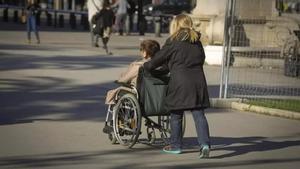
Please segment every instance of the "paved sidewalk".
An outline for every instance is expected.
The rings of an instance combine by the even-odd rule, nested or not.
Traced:
[[[198,150],[193,121],[191,115],[187,114],[188,123],[184,140],[184,153],[180,155],[166,155],[161,152],[162,144],[148,145],[140,142],[131,149],[127,149],[119,145],[111,145],[108,140],[107,135],[101,132],[104,122],[107,107],[103,104],[106,91],[114,87],[113,80],[124,70],[129,63],[137,58],[139,54],[139,43],[141,38],[151,38],[156,39],[162,44],[166,38],[155,38],[151,33],[144,37],[135,35],[119,37],[114,35],[111,40],[110,46],[114,55],[108,57],[102,48],[91,48],[88,32],[41,32],[41,45],[33,44],[29,45],[25,43],[26,33],[18,30],[12,31],[0,31],[0,136],[0,168],[45,169],[97,169],[101,168],[114,169],[118,168],[127,169],[153,168],[158,169],[168,168],[172,169],[193,168],[216,168],[251,169],[255,168],[290,169],[298,168],[300,164],[300,125],[299,121],[222,109],[209,109],[206,114],[209,122],[213,148],[210,159],[198,159]],[[219,75],[219,66],[206,66],[205,69],[211,96],[216,97],[218,93]],[[147,138],[144,131],[140,139]]]

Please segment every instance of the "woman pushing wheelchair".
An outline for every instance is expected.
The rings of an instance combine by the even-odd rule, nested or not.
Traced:
[[[184,111],[191,111],[193,116],[197,133],[197,138],[200,148],[200,153],[199,158],[208,158],[210,150],[210,140],[208,123],[204,113],[204,109],[210,106],[206,80],[203,69],[203,65],[205,60],[205,55],[203,47],[200,41],[200,34],[193,29],[193,23],[191,18],[183,13],[174,17],[170,25],[170,36],[160,51],[156,53],[154,58],[144,64],[144,69],[151,72],[155,71],[156,68],[167,63],[170,74],[170,80],[168,86],[167,95],[165,101],[165,105],[170,112],[171,116],[171,134],[170,145],[164,147],[163,150],[165,153],[176,154],[180,154],[182,151],[182,122]]]

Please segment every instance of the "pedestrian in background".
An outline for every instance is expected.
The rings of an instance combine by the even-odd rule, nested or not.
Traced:
[[[115,24],[116,35],[123,35],[123,32],[124,28],[127,15],[127,8],[129,8],[130,7],[127,1],[128,0],[117,0],[113,5],[112,7],[116,8],[116,12],[115,17],[116,15]]]
[[[160,51],[156,53],[155,57],[148,62],[144,63],[144,68],[149,71],[153,71],[158,67],[167,63],[170,73],[170,78],[166,100],[165,99],[166,107],[170,112],[171,116],[171,134],[170,145],[164,147],[163,151],[167,153],[176,154],[180,154],[182,151],[182,120],[184,111],[191,111],[193,116],[197,133],[197,138],[200,148],[200,158],[208,158],[210,150],[210,140],[208,123],[204,113],[204,109],[210,106],[206,80],[203,69],[203,65],[205,60],[205,55],[203,47],[200,41],[200,34],[193,29],[193,24],[192,20],[188,15],[181,14],[173,18],[170,28],[170,36]]]
[[[136,11],[136,5],[134,0],[127,0],[128,3],[130,7],[127,9],[128,19],[129,23],[127,24],[129,24],[127,32],[128,33],[131,31],[133,31],[134,25],[133,23],[135,11]]]
[[[38,45],[40,43],[40,39],[38,31],[37,22],[37,16],[41,9],[41,8],[35,0],[28,0],[28,4],[26,8],[27,12],[27,41],[30,45],[31,41],[31,32],[33,31],[35,34]]]
[[[99,47],[98,43],[99,39],[99,35],[94,35],[93,28],[92,20],[93,16],[103,8],[103,0],[88,0],[87,2],[88,14],[88,18],[90,27],[91,43],[92,47]]]
[[[107,45],[111,35],[114,18],[114,14],[111,8],[110,9],[110,4],[109,0],[104,0],[103,5],[103,9],[96,15],[98,15],[98,19],[102,19],[102,25],[99,32],[99,36],[101,37],[103,45],[103,47],[105,50],[107,54],[111,55],[113,53],[109,52],[108,47]]]

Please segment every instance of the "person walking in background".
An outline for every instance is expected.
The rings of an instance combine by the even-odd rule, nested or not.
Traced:
[[[128,18],[129,22],[128,25],[129,23],[128,29],[130,29],[126,32],[130,33],[128,32],[133,31],[134,25],[133,23],[135,11],[136,11],[136,5],[134,1],[135,0],[127,0],[128,3],[130,7],[127,9]]]
[[[170,111],[171,117],[171,134],[170,145],[164,147],[163,150],[165,153],[178,154],[182,153],[182,120],[184,111],[191,111],[193,116],[197,133],[197,138],[200,148],[200,158],[208,158],[210,151],[210,140],[208,123],[204,113],[204,109],[210,106],[206,80],[203,69],[203,65],[205,60],[205,55],[203,47],[200,41],[200,34],[193,29],[193,24],[192,20],[188,15],[181,14],[174,17],[170,25],[170,36],[160,51],[148,62],[144,63],[144,68],[152,73],[157,67],[167,63],[170,73],[170,78],[168,90],[165,103],[166,103],[166,108]]]
[[[88,14],[88,18],[90,27],[91,43],[93,47],[99,47],[98,43],[99,39],[99,35],[94,35],[92,21],[93,16],[103,8],[103,0],[88,0],[87,2]]]
[[[40,39],[38,31],[37,24],[36,22],[37,18],[36,18],[38,14],[39,13],[41,8],[35,0],[29,0],[26,8],[27,12],[27,41],[30,45],[31,41],[31,32],[32,30],[35,34],[38,45],[40,43]]]
[[[110,4],[109,0],[104,0],[103,5],[103,9],[99,12],[96,14],[94,16],[92,20],[95,20],[96,25],[93,25],[94,29],[99,29],[93,32],[97,32],[97,34],[101,37],[103,45],[103,47],[108,55],[113,53],[109,52],[107,44],[109,40],[111,34],[113,23],[114,18],[114,14],[111,8],[110,9]]]
[[[116,15],[115,13],[116,17],[115,22],[116,35],[123,35],[123,32],[124,28],[127,15],[127,8],[129,8],[130,7],[127,1],[128,0],[119,0],[117,1],[116,1],[114,5],[111,7],[114,7],[118,8],[116,10]]]

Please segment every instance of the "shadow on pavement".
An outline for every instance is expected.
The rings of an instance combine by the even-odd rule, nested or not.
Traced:
[[[291,140],[283,141],[271,141],[272,138],[262,137],[212,137],[211,139],[212,147],[212,151],[223,151],[230,152],[225,154],[210,157],[210,158],[215,159],[219,159],[226,158],[243,155],[249,153],[256,152],[260,152],[274,150],[281,149],[293,146],[300,146],[300,140],[290,141]],[[194,150],[187,150],[186,153],[197,152],[199,152],[197,138],[193,138],[189,137],[191,138],[184,138],[184,146],[185,144],[187,149],[194,149]],[[197,149],[196,151],[195,148]]]
[[[81,167],[86,167],[86,165],[90,165],[107,166],[104,168],[112,168],[110,169],[119,168],[126,169],[155,168],[164,168],[179,169],[188,168],[192,169],[201,168],[222,168],[233,167],[252,166],[254,169],[256,165],[280,164],[284,163],[299,162],[300,158],[279,158],[275,159],[273,158],[246,160],[237,160],[215,161],[213,162],[205,160],[195,160],[195,162],[185,162],[186,159],[182,158],[173,158],[172,160],[168,159],[167,160],[151,158],[158,155],[162,155],[160,150],[149,147],[144,148],[140,148],[126,149],[122,148],[113,150],[91,151],[83,152],[66,152],[46,154],[26,155],[20,156],[16,156],[4,157],[0,158],[0,168],[4,167],[23,168],[31,168],[56,167],[58,166],[63,167],[84,165]],[[293,144],[292,143],[280,147],[282,148],[300,144]],[[143,157],[148,159],[146,165],[145,162],[146,159],[141,159]],[[252,150],[255,151],[260,151],[260,148]],[[109,160],[107,159],[118,159],[117,161]],[[279,149],[276,147],[272,149]],[[134,159],[139,159],[141,160],[132,160]],[[227,139],[233,139],[231,138],[224,138]]]
[[[33,120],[98,120],[102,120],[105,115],[106,107],[104,104],[104,97],[107,90],[116,87],[111,83],[103,84],[81,85],[74,85],[73,82],[66,78],[43,76],[27,76],[20,78],[15,77],[3,78],[3,75],[0,79],[1,86],[0,99],[0,110],[1,108],[0,125],[31,122]],[[30,51],[37,50],[36,53],[25,54],[20,51],[17,54],[13,53],[0,52],[0,71],[18,71],[21,75],[23,70],[45,71],[50,69],[57,70],[61,69],[62,71],[69,70],[83,70],[111,68],[127,65],[136,58],[132,56],[103,56],[99,55],[91,56],[73,56],[68,49],[59,48],[37,47],[25,45],[1,45],[0,49],[17,50]],[[38,52],[49,52],[47,51],[58,52],[63,52],[67,55],[41,56]],[[45,115],[54,115],[61,114],[59,118],[55,117],[54,119],[49,116],[44,118]],[[102,78],[100,73],[96,78]]]
[[[57,48],[45,47],[40,45],[36,45],[22,44],[13,44],[15,45],[9,44],[1,44],[0,46],[0,50],[38,50],[53,51],[53,50],[57,51],[59,49]],[[3,52],[0,52],[0,56],[1,55],[5,56],[7,54]]]
[[[10,54],[9,57],[1,57],[0,62],[1,60],[0,70],[4,71],[11,70],[36,69],[44,69],[42,68],[50,69],[54,69],[77,70],[99,69],[110,68],[116,67],[122,65],[127,65],[130,61],[135,60],[131,57],[126,58],[122,57],[118,57],[94,56],[88,56],[90,57],[82,56],[63,56],[47,57],[43,57],[24,55],[15,54],[15,55]]]
[[[25,123],[37,120],[47,120],[51,121],[68,120],[103,120],[106,112],[106,105],[104,105],[104,98],[106,91],[114,85],[113,83],[101,84],[87,85],[71,86],[69,81],[63,79],[47,77],[49,78],[42,78],[51,82],[46,84],[41,84],[28,80],[10,80],[0,79],[1,84],[6,84],[12,87],[10,88],[3,89],[0,96],[1,102],[0,101],[1,110],[0,125],[3,125],[19,123]]]

